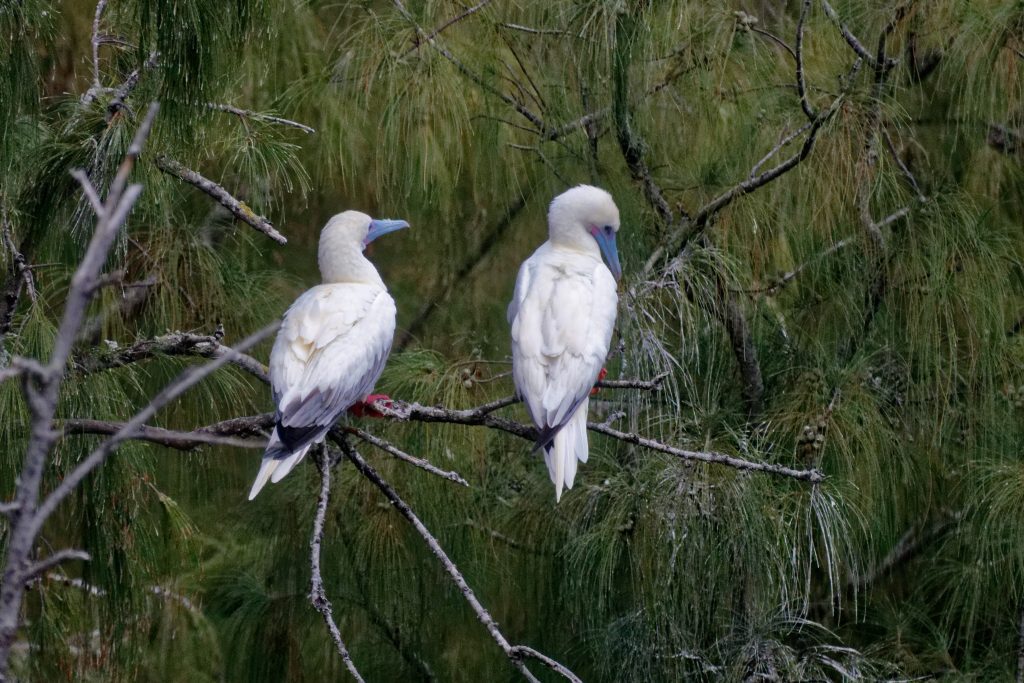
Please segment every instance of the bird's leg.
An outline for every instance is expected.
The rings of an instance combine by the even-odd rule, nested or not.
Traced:
[[[382,418],[385,416],[374,406],[378,403],[384,407],[390,408],[393,403],[389,396],[382,394],[370,394],[362,401],[357,402],[348,408],[348,412],[357,417],[367,417]]]
[[[605,379],[607,375],[607,369],[603,367],[600,371],[597,379],[595,383],[599,382]],[[590,390],[590,395],[595,395],[599,392],[599,388],[595,386],[595,387]]]

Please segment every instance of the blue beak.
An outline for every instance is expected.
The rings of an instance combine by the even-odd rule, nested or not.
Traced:
[[[409,224],[403,220],[381,219],[371,220],[368,232],[363,245],[367,245],[381,236],[403,228],[408,228]]]
[[[608,232],[598,229],[593,229],[591,232],[597,242],[601,252],[609,268],[616,280],[621,279],[622,272],[616,242],[616,236],[615,232]]]

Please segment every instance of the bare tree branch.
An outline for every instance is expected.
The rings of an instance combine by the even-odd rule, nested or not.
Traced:
[[[807,158],[813,148],[822,127],[838,112],[848,90],[852,85],[860,69],[861,61],[857,59],[846,77],[847,87],[832,103],[828,110],[821,112],[807,128],[807,135],[798,151],[775,166],[755,176],[751,174],[746,179],[722,193],[699,209],[692,219],[686,221],[670,235],[664,246],[655,249],[644,265],[643,273],[648,275],[666,254],[675,254],[673,260],[681,257],[688,243],[705,229],[716,214],[736,199],[752,192],[782,176],[794,168]],[[780,148],[790,141],[786,139],[776,148]],[[759,168],[764,162],[763,158],[754,168]],[[774,151],[767,158],[774,155]]]
[[[448,556],[437,540],[406,503],[395,491],[359,454],[348,442],[344,436],[332,431],[332,438],[361,473],[366,478],[380,490],[398,512],[410,522],[427,544],[431,551],[441,563],[445,570],[484,626],[515,668],[531,683],[539,683],[538,679],[532,674],[523,662],[488,611],[481,603],[457,567]]]
[[[71,280],[64,311],[52,348],[49,362],[44,366],[37,364],[31,373],[23,376],[23,389],[30,415],[29,438],[19,475],[14,501],[18,507],[12,518],[6,549],[0,595],[0,682],[7,679],[10,649],[16,638],[24,593],[25,575],[38,533],[49,512],[38,504],[42,480],[52,450],[59,435],[52,427],[66,364],[95,289],[97,279],[115,239],[141,189],[140,185],[128,185],[128,177],[148,135],[159,107],[154,102],[142,122],[112,182],[101,211],[97,213],[96,229]]]
[[[96,8],[92,28],[92,37],[91,41],[92,49],[93,87],[98,89],[102,87],[100,79],[99,50],[101,41],[100,34],[100,26],[102,15],[105,9],[108,0],[98,0]]]
[[[836,242],[793,269],[771,279],[768,285],[759,288],[743,290],[743,293],[752,294],[767,292],[773,294],[793,280],[802,272],[811,265],[845,248],[854,242],[854,238],[846,238]]]
[[[406,453],[387,441],[358,428],[348,427],[345,431],[403,461],[448,480],[467,487],[469,483],[460,475],[456,472],[443,470],[430,463],[428,460],[410,455]]]
[[[254,119],[296,128],[308,134],[312,134],[317,133],[315,129],[307,125],[287,119],[268,114],[238,108],[231,105],[214,103],[209,103],[205,106],[212,110],[220,111],[232,114],[243,120],[248,119]]]
[[[362,683],[364,680],[357,669],[343,640],[339,629],[333,617],[333,607],[326,594],[321,571],[321,548],[326,515],[330,494],[331,469],[332,465],[324,447],[319,445],[312,454],[321,477],[321,484],[310,542],[310,561],[311,571],[309,599],[313,606],[322,616],[327,626],[332,639],[346,667],[354,679]]]
[[[152,69],[157,65],[159,58],[159,52],[153,50],[141,68],[133,70],[122,84],[114,90],[114,96],[107,107],[106,121],[109,123],[117,113],[126,107],[126,100],[131,94],[137,86],[141,77],[142,71]]]
[[[817,469],[799,470],[772,463],[763,463],[745,460],[717,452],[709,451],[692,451],[671,446],[633,433],[623,432],[606,425],[588,422],[587,426],[589,430],[629,443],[689,460],[726,465],[735,469],[761,472],[816,483],[824,482],[825,476]]]
[[[468,78],[484,90],[499,98],[510,106],[534,126],[539,133],[543,134],[548,132],[548,127],[541,117],[533,112],[520,102],[490,85],[487,81],[460,61],[433,37],[426,34],[406,8],[401,0],[393,0],[395,5],[399,12],[413,27],[415,31],[422,41],[427,43],[453,65]]]
[[[204,446],[214,445],[245,448],[266,448],[266,440],[253,441],[201,431],[184,432],[149,426],[142,426],[136,430],[130,440],[143,441],[179,450],[194,450]],[[65,436],[93,434],[100,435],[115,435],[125,429],[125,423],[90,419],[64,419],[55,423],[55,429]]]
[[[234,353],[230,351],[203,365],[187,368],[178,378],[163,389],[141,410],[134,417],[124,424],[120,430],[94,450],[68,474],[64,478],[39,506],[37,511],[34,529],[37,534],[44,520],[55,511],[57,507],[81,482],[90,473],[99,466],[124,442],[133,438],[144,425],[162,408],[231,360]],[[276,321],[241,341],[237,347],[239,352],[249,348],[267,337],[278,329],[280,323]]]
[[[746,27],[751,31],[764,36],[776,43],[787,51],[792,56],[795,61],[799,61],[797,54],[792,47],[777,36],[765,30],[756,27],[752,25]]]
[[[207,358],[218,358],[226,355],[230,355],[230,362],[265,383],[269,382],[268,369],[253,357],[234,351],[220,343],[220,338],[216,335],[201,335],[179,332],[175,332],[150,339],[141,340],[129,346],[103,350],[87,355],[80,355],[75,358],[75,366],[80,371],[90,373],[121,367],[129,364],[164,355],[171,356],[197,356]]]
[[[233,197],[230,193],[217,183],[186,167],[179,162],[164,155],[159,155],[155,160],[157,167],[163,172],[191,185],[204,192],[233,214],[237,218],[282,245],[287,243],[287,239],[274,228],[270,221],[263,217],[258,215],[244,202]]]
[[[804,26],[810,8],[811,0],[803,0],[796,31],[795,50],[797,88],[801,106],[809,122],[813,123],[818,116],[808,101],[805,81],[803,51]]]
[[[0,311],[0,344],[10,331],[13,324],[14,316],[23,291],[27,291],[30,299],[35,302],[37,297],[33,275],[26,258],[14,241],[11,227],[5,204],[0,204],[0,236],[2,240],[4,249],[10,254],[10,265],[8,269],[8,275],[4,288]]]
[[[529,657],[538,660],[568,680],[574,683],[582,683],[582,680],[566,667],[560,663],[544,654],[527,646],[517,645],[510,648],[513,654],[520,657]]]
[[[838,27],[843,37],[859,58],[865,61],[873,68],[877,68],[878,63],[874,57],[848,28],[841,20],[837,13],[827,0],[822,0],[822,5],[826,14]],[[885,62],[890,68],[899,62],[890,59]]]
[[[431,32],[426,38],[424,42],[428,42],[435,38],[441,33],[453,25],[461,21],[482,9],[493,0],[482,0],[481,2],[468,8],[443,24]],[[403,58],[415,51],[423,44],[418,40],[414,45],[399,56]]]
[[[671,226],[675,219],[674,213],[668,203],[661,188],[653,178],[644,158],[645,144],[633,127],[629,91],[629,75],[630,59],[634,37],[634,18],[626,11],[617,13],[613,57],[613,105],[612,110],[619,147],[633,179],[641,184],[645,196],[665,226]]]
[[[84,551],[75,549],[62,549],[53,553],[48,557],[34,563],[25,570],[23,576],[23,580],[27,583],[44,574],[61,564],[70,560],[89,561],[92,559],[90,554]]]

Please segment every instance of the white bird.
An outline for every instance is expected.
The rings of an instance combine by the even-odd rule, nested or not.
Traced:
[[[564,487],[572,489],[578,461],[587,462],[588,452],[586,425],[590,392],[598,378],[608,352],[617,312],[617,279],[622,276],[615,239],[620,226],[619,212],[610,194],[598,187],[579,185],[554,198],[548,211],[549,239],[522,264],[517,277],[514,295],[508,309],[512,340],[514,384],[540,434],[536,447],[543,448],[550,477],[556,488],[556,503]]]
[[[409,226],[402,220],[376,220],[358,211],[346,211],[331,218],[320,234],[318,262],[323,282],[301,295],[286,312],[270,356],[269,371],[273,397],[276,406],[275,427],[249,496],[251,501],[269,480],[277,483],[303,458],[311,446],[320,441],[348,408],[368,395],[383,370],[394,336],[396,311],[395,304],[374,266],[363,254],[366,245],[381,235]]]

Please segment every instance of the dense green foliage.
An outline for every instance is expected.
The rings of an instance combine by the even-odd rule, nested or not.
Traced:
[[[522,441],[483,428],[365,421],[364,427],[469,479],[462,489],[361,447],[441,541],[511,640],[543,650],[587,680],[781,680],[916,676],[1003,680],[1015,675],[1024,592],[1024,466],[1022,444],[1024,257],[1024,3],[1004,0],[835,1],[835,11],[874,56],[883,33],[891,74],[861,64],[819,1],[811,2],[803,42],[808,102],[816,114],[836,107],[799,166],[713,214],[702,235],[643,270],[654,249],[672,242],[679,221],[739,182],[785,136],[807,123],[797,92],[793,53],[802,2],[572,0],[480,3],[408,1],[409,18],[391,2],[111,0],[102,17],[98,89],[92,78],[93,3],[25,0],[0,3],[0,203],[35,274],[38,297],[22,295],[0,355],[45,355],[93,219],[68,171],[85,167],[98,185],[109,181],[149,100],[163,107],[134,178],[146,187],[108,268],[153,286],[105,288],[62,394],[61,416],[122,420],[194,358],[162,358],[91,373],[87,359],[167,330],[226,331],[229,343],[280,314],[299,291],[316,281],[315,240],[327,217],[348,207],[409,220],[413,228],[372,247],[412,338],[392,355],[381,389],[403,400],[465,408],[511,392],[505,311],[518,265],[544,238],[546,203],[568,185],[589,181],[610,189],[622,210],[623,283],[613,377],[669,376],[660,392],[603,392],[593,411],[598,420],[623,409],[619,426],[677,445],[799,467],[819,467],[829,478],[821,485],[691,462],[591,435],[591,459],[557,507],[543,464]],[[47,542],[86,547],[95,561],[65,567],[97,590],[51,577],[30,591],[18,667],[27,680],[326,680],[345,675],[324,625],[308,603],[308,538],[319,479],[306,465],[251,504],[244,501],[258,453],[216,447],[191,455],[137,442],[121,449],[46,529]],[[517,676],[414,531],[350,465],[338,468],[325,541],[324,574],[344,638],[366,680],[512,680]],[[267,388],[237,370],[221,370],[160,416],[159,425],[184,429],[271,409]],[[289,237],[285,247],[268,240],[153,163],[163,153],[218,182]],[[26,439],[26,409],[15,381],[0,385],[0,497],[9,498]],[[725,310],[729,300],[744,320],[764,385],[754,411]],[[676,222],[668,226],[631,171],[619,141],[626,123]],[[94,437],[67,436],[48,474],[55,481],[95,443]],[[207,108],[209,101],[287,117],[316,128],[315,133]],[[554,130],[596,110],[595,122],[551,139],[510,104],[513,99]],[[123,107],[109,107],[134,69],[140,74]],[[764,165],[763,171],[799,150],[802,137]],[[921,202],[900,164],[920,183]]]

